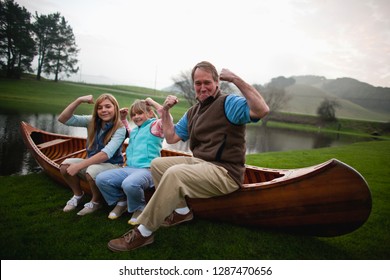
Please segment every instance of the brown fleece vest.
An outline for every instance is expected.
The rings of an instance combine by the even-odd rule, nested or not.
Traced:
[[[225,114],[224,106],[227,95],[218,92],[216,96],[207,98],[203,103],[199,102],[188,110],[187,114],[188,120],[188,129],[190,137],[190,148],[194,156],[223,167],[228,170],[229,175],[241,186],[244,178],[245,165],[245,154],[246,150],[245,141],[245,125],[235,125],[228,120]]]

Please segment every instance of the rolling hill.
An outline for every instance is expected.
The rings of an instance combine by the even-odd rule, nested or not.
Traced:
[[[376,121],[385,122],[390,122],[390,88],[377,87],[349,78],[342,78],[329,80],[321,76],[293,76],[295,84],[285,87],[286,93],[290,99],[282,111],[293,113],[316,115],[317,109],[321,102],[326,98],[330,100],[336,100],[340,106],[336,111],[336,117],[341,118]]]
[[[339,97],[332,93],[325,91],[314,86],[301,84],[296,84],[286,88],[286,94],[290,99],[283,110],[285,112],[312,115],[317,115],[317,109],[323,100],[326,98],[330,100],[337,100],[340,107],[336,109],[336,117],[340,118],[364,120],[379,121],[390,121],[390,113],[375,112],[375,111],[367,109],[352,101]]]

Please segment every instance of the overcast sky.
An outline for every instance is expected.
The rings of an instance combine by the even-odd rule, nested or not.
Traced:
[[[218,69],[228,68],[250,83],[265,84],[273,77],[282,76],[289,77],[295,75],[320,75],[330,79],[344,77],[349,77],[378,86],[390,87],[390,0],[385,0],[190,0],[14,0],[33,14],[47,14],[59,12],[73,29],[80,52],[78,57],[81,70],[78,76],[81,81],[88,75],[108,77],[112,83],[143,86],[160,89],[172,84],[172,78],[184,71],[190,70],[198,61],[207,60],[213,63]]]

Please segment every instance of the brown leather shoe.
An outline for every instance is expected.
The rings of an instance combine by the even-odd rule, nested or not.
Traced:
[[[189,221],[193,219],[193,215],[192,211],[184,215],[178,214],[177,212],[173,211],[165,220],[162,224],[161,227],[169,227],[173,226]]]
[[[153,234],[147,237],[142,236],[138,229],[136,228],[135,228],[125,233],[122,237],[109,241],[108,246],[109,249],[115,252],[121,252],[133,250],[152,243],[154,242],[154,236]]]

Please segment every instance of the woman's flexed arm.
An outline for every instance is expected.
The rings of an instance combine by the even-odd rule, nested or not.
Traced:
[[[66,123],[72,116],[74,112],[79,105],[83,103],[93,104],[94,102],[93,96],[91,95],[86,95],[88,96],[83,96],[79,97],[67,106],[58,118],[58,121],[62,123]]]

